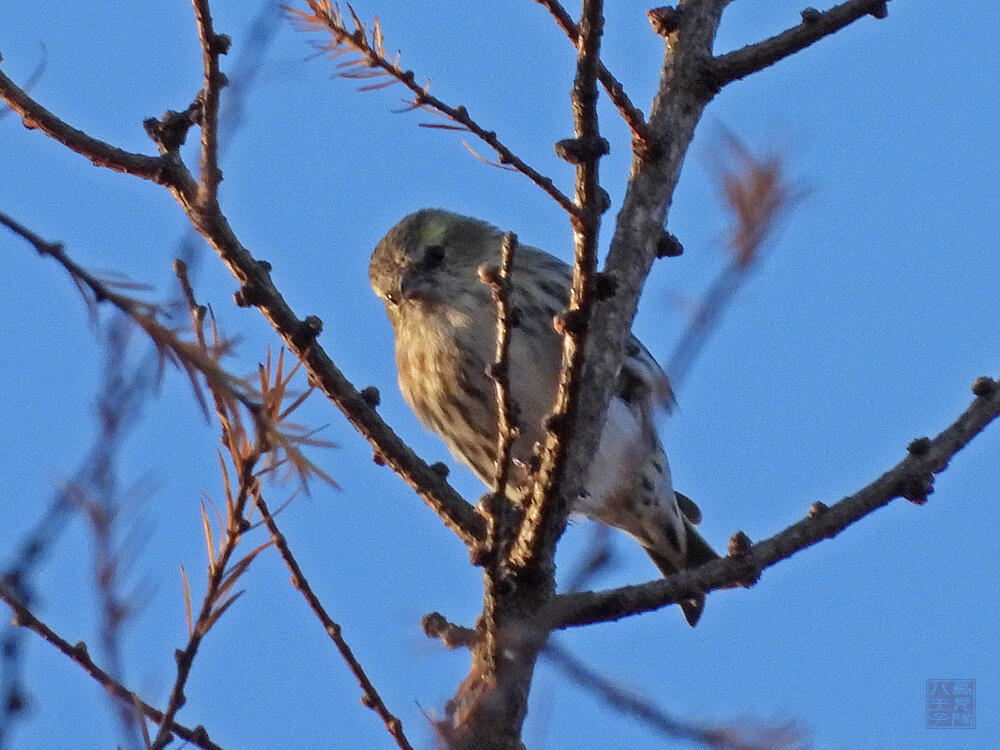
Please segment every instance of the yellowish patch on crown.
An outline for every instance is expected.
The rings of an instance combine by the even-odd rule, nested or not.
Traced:
[[[423,223],[420,234],[420,238],[424,247],[442,243],[448,230],[452,227],[454,223],[450,216],[435,214],[430,217],[429,220]]]

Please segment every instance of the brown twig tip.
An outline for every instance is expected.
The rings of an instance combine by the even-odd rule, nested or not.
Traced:
[[[980,398],[987,398],[991,396],[996,392],[997,386],[997,382],[991,378],[986,376],[980,376],[974,381],[971,388],[973,394]]]
[[[619,285],[619,279],[614,273],[602,272],[598,272],[593,276],[595,298],[600,301],[605,301],[611,298],[617,293]]]
[[[182,112],[167,110],[160,119],[153,117],[145,119],[142,124],[146,133],[163,153],[175,152],[185,143],[188,130],[199,122],[201,114],[201,103],[197,101]]]
[[[678,257],[682,255],[684,250],[683,245],[676,236],[664,230],[657,242],[656,255],[657,258],[671,257]]]
[[[877,19],[883,19],[887,17],[888,13],[888,7],[887,2],[882,2],[874,7],[870,12],[871,16]]]
[[[738,531],[733,534],[729,540],[727,548],[727,553],[729,557],[738,557],[748,554],[752,546],[752,543],[748,536],[742,531]]]
[[[477,269],[477,277],[480,282],[489,286],[496,290],[502,286],[503,281],[500,272],[499,266],[494,264],[482,264]]]
[[[927,473],[913,476],[903,480],[897,490],[899,496],[904,498],[915,505],[922,505],[926,503],[929,495],[933,493],[934,489],[934,478],[933,474]]]
[[[199,744],[209,741],[209,736],[207,731],[204,726],[199,724],[192,729],[190,741]]]
[[[817,501],[810,505],[808,516],[811,518],[816,518],[826,513],[830,509],[824,502]]]
[[[234,293],[234,303],[239,307],[255,307],[266,303],[270,301],[265,292],[254,281],[247,281],[241,288]]]
[[[379,390],[376,386],[370,385],[361,390],[360,394],[362,398],[367,404],[373,408],[379,407],[381,398]]]
[[[562,159],[572,164],[577,165],[592,159],[601,157],[610,153],[610,146],[608,141],[602,137],[584,138],[568,138],[559,141],[554,144],[555,153]]]
[[[567,309],[559,313],[553,317],[552,324],[555,331],[561,335],[569,334],[575,337],[579,336],[586,330],[586,321],[587,317],[582,309],[577,308],[575,309]]]
[[[665,37],[677,31],[680,27],[682,13],[681,9],[670,6],[663,6],[651,9],[647,12],[647,16],[655,33],[660,36]]]
[[[322,321],[318,316],[310,315],[305,318],[297,327],[293,335],[293,342],[300,351],[311,345],[322,331],[323,327]]]
[[[920,437],[911,441],[907,448],[908,453],[915,457],[920,457],[927,454],[931,447],[931,440],[927,437]]]
[[[232,43],[230,35],[218,33],[212,37],[212,45],[211,50],[213,54],[220,55],[226,55],[230,50]]]
[[[734,581],[745,588],[749,588],[756,584],[760,577],[762,570],[755,564],[752,546],[752,542],[744,532],[738,530],[730,539],[727,546],[727,553],[729,558],[740,560],[740,568],[738,575],[734,576]]]
[[[544,424],[546,431],[556,436],[560,436],[565,430],[568,420],[565,414],[555,413],[550,415],[545,419]]]
[[[475,630],[450,623],[444,616],[437,612],[433,612],[424,616],[421,621],[421,627],[427,637],[441,640],[442,644],[451,649],[463,647],[473,647],[478,637]]]
[[[821,12],[813,7],[807,7],[801,11],[800,15],[804,24],[812,24],[818,22],[821,18]]]

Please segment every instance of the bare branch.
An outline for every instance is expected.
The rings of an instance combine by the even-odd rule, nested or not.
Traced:
[[[425,635],[429,638],[439,639],[448,649],[467,648],[473,648],[479,639],[477,630],[457,625],[450,622],[438,612],[433,612],[424,616],[420,622]]]
[[[621,713],[630,715],[668,738],[687,740],[714,750],[800,750],[807,746],[802,732],[791,726],[776,727],[700,726],[675,719],[648,699],[624,689],[596,672],[551,638],[541,654],[567,674],[573,681],[596,694]]]
[[[495,357],[488,374],[494,383],[498,425],[496,452],[496,476],[492,492],[486,495],[484,506],[486,525],[483,626],[488,644],[486,649],[494,669],[499,657],[498,625],[496,615],[498,589],[506,569],[506,546],[509,542],[512,532],[511,508],[507,495],[515,440],[519,432],[517,406],[513,401],[509,385],[509,353],[511,329],[516,325],[517,312],[510,299],[511,285],[510,279],[517,242],[516,234],[506,232],[500,242],[500,267],[479,267],[480,280],[491,288],[497,311]]]
[[[0,223],[26,240],[42,255],[53,258],[67,270],[93,313],[98,303],[107,302],[126,315],[145,332],[156,347],[161,362],[169,361],[186,373],[199,402],[204,408],[204,401],[196,376],[200,372],[206,381],[225,392],[248,407],[255,407],[254,394],[242,381],[226,372],[219,364],[219,358],[231,348],[231,342],[221,339],[214,348],[207,352],[192,343],[181,340],[176,333],[159,322],[156,317],[161,311],[159,306],[118,292],[114,288],[142,288],[133,282],[110,281],[98,278],[71,259],[61,243],[48,242],[7,215],[0,213]]]
[[[386,75],[405,86],[414,96],[408,103],[410,109],[427,109],[441,114],[475,135],[497,152],[500,165],[509,165],[524,175],[551,197],[566,211],[572,215],[576,209],[574,203],[556,187],[552,180],[528,165],[500,140],[494,131],[487,130],[472,118],[464,106],[451,106],[429,93],[429,85],[422,86],[416,83],[414,73],[399,66],[398,58],[390,58],[384,51],[381,26],[376,18],[371,34],[348,4],[354,29],[347,28],[343,14],[336,5],[326,0],[305,0],[312,13],[284,6],[294,19],[309,29],[321,29],[331,34],[332,40],[321,48],[334,57],[340,56],[351,50],[361,57],[340,64],[349,71],[340,75],[351,78],[365,78]],[[365,73],[349,70],[357,67],[373,69]],[[382,84],[363,87],[367,90],[383,88]]]
[[[193,0],[202,54],[204,76],[200,99],[201,151],[197,202],[203,206],[215,205],[217,201],[217,191],[221,176],[218,164],[218,120],[220,91],[227,81],[219,68],[219,56],[228,52],[230,41],[228,37],[214,32],[208,0]]]
[[[809,7],[802,12],[802,20],[799,25],[768,39],[714,58],[710,63],[711,75],[719,87],[763,69],[809,46],[819,40],[834,33],[867,15],[883,19],[887,14],[886,0],[849,0],[822,12]]]
[[[598,61],[598,77],[609,97],[619,111],[632,133],[634,142],[641,147],[649,143],[650,137],[643,113],[631,102],[622,85],[605,66],[603,62]],[[558,25],[576,46],[579,40],[579,31],[575,22],[558,0],[534,0],[539,4],[545,7],[553,17]]]
[[[728,247],[729,259],[697,304],[684,331],[667,361],[666,371],[673,391],[679,390],[693,363],[740,287],[747,282],[750,274],[764,254],[764,248],[784,217],[798,201],[801,193],[788,182],[782,160],[775,156],[756,158],[733,134],[726,134],[729,163],[721,164],[718,171],[719,188],[732,219]]]
[[[603,3],[599,0],[584,1],[579,33],[577,73],[572,94],[575,138],[560,143],[563,157],[576,164],[575,200],[578,210],[573,218],[574,240],[574,265],[569,305],[562,319],[563,355],[559,387],[547,428],[549,433],[543,452],[541,467],[511,557],[514,567],[524,569],[551,555],[565,524],[571,502],[579,495],[597,441],[575,440],[573,453],[569,451],[584,373],[586,334],[596,295],[594,282],[597,264],[597,245],[601,216],[608,206],[608,199],[599,182],[599,159],[608,153],[608,144],[600,135],[596,107],[598,94],[596,80],[603,23]]]
[[[331,618],[317,596],[314,592],[287,544],[262,496],[258,493],[253,499],[269,531],[273,543],[291,574],[292,585],[302,594],[360,685],[363,693],[362,704],[375,712],[384,723],[387,729],[402,750],[413,750],[404,733],[401,721],[391,713],[342,634],[340,625]]]
[[[14,592],[5,581],[0,580],[0,600],[4,601],[13,611],[15,624],[30,629],[80,666],[86,673],[100,684],[107,692],[134,707],[149,719],[158,724],[164,721],[164,713],[141,700],[137,695],[117,681],[92,660],[83,641],[74,646],[61,637],[33,614],[30,610],[21,603]],[[168,731],[205,750],[223,750],[220,746],[210,740],[207,731],[199,725],[192,730],[171,720]]]
[[[257,548],[233,566],[228,566],[246,526],[244,512],[251,497],[259,488],[259,481],[252,475],[259,456],[252,450],[242,456],[234,455],[239,478],[236,500],[229,507],[224,538],[219,540],[220,548],[216,555],[211,555],[211,543],[209,532],[210,558],[208,581],[200,609],[190,630],[187,645],[175,653],[176,676],[164,714],[164,721],[152,743],[151,750],[163,750],[172,739],[167,728],[186,701],[184,689],[201,641],[213,625],[239,594],[228,596],[233,585],[262,547]],[[235,446],[231,443],[239,437],[225,429],[224,441],[228,440],[231,454],[240,454],[242,446]]]
[[[562,595],[553,603],[551,619],[554,629],[608,621],[653,610],[699,593],[742,585],[755,581],[761,572],[801,550],[834,536],[849,526],[895,499],[902,497],[921,504],[932,490],[934,476],[945,469],[954,455],[1000,414],[1000,385],[988,378],[979,378],[973,386],[977,396],[968,408],[948,427],[933,439],[922,438],[911,443],[908,455],[883,475],[853,495],[829,506],[817,503],[810,509],[810,515],[775,535],[737,554],[677,573],[659,581],[605,591]]]
[[[156,183],[166,185],[173,184],[175,163],[168,157],[156,157],[124,151],[92,137],[68,125],[32,99],[0,71],[0,97],[14,111],[20,115],[26,128],[39,130],[74,151],[84,156],[96,165],[150,180]]]

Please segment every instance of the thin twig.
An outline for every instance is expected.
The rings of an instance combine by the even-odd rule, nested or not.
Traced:
[[[788,183],[782,160],[774,156],[756,158],[733,134],[727,134],[728,156],[731,163],[721,163],[718,169],[719,188],[732,219],[728,245],[728,261],[698,301],[686,327],[667,361],[666,371],[673,391],[678,391],[707,340],[738,291],[764,256],[764,248],[775,233],[781,221],[799,200],[801,193]]]
[[[507,492],[512,465],[513,447],[518,434],[517,406],[512,399],[509,378],[509,354],[511,331],[516,323],[516,312],[511,299],[511,276],[517,243],[516,235],[509,232],[503,235],[500,245],[500,265],[496,268],[480,268],[480,279],[490,286],[496,307],[495,358],[487,373],[494,383],[498,425],[496,452],[496,475],[493,490],[486,498],[485,511],[487,534],[485,543],[487,558],[484,575],[484,600],[483,621],[488,653],[494,667],[499,656],[498,625],[496,615],[498,590],[506,569],[506,551],[503,547],[510,541],[512,520]]]
[[[209,565],[209,576],[201,606],[185,647],[174,654],[177,667],[176,676],[164,714],[164,722],[153,741],[150,750],[163,750],[172,739],[166,727],[172,723],[176,713],[186,702],[184,689],[201,641],[219,617],[238,595],[228,595],[232,585],[253,558],[264,547],[259,547],[230,568],[229,563],[243,534],[244,512],[251,497],[259,485],[252,471],[257,461],[252,454],[238,467],[239,481],[236,499],[227,513],[227,525],[225,539],[219,551]]]
[[[333,37],[323,48],[333,56],[339,56],[348,48],[361,57],[341,64],[342,68],[369,68],[367,72],[353,72],[349,70],[340,75],[351,78],[368,78],[386,75],[394,80],[362,88],[372,90],[399,82],[414,95],[408,103],[410,109],[423,109],[441,114],[475,135],[497,153],[500,165],[509,165],[524,175],[558,203],[564,210],[573,215],[576,210],[575,203],[557,188],[552,180],[528,165],[498,138],[496,133],[483,127],[471,117],[464,106],[451,106],[429,93],[428,86],[417,85],[413,71],[399,67],[398,58],[390,58],[383,49],[381,26],[376,18],[371,36],[351,7],[347,6],[354,24],[354,29],[348,28],[342,12],[328,0],[305,0],[312,13],[284,6],[294,19],[309,29],[323,29]]]
[[[362,689],[362,704],[375,712],[383,722],[401,750],[413,750],[403,731],[402,722],[395,715],[391,713],[342,634],[341,626],[332,619],[314,592],[287,544],[262,496],[258,493],[254,497],[254,502],[269,532],[274,545],[291,574],[292,584],[303,596],[339,652]]]
[[[802,12],[802,22],[797,26],[762,41],[714,58],[710,64],[711,78],[719,87],[763,69],[809,46],[819,40],[836,32],[859,19],[869,15],[879,18],[885,17],[887,0],[849,0],[822,12],[809,8]]]
[[[6,226],[31,244],[39,254],[53,258],[67,270],[74,282],[84,295],[84,299],[93,312],[97,303],[108,302],[131,319],[147,334],[154,344],[160,357],[184,370],[200,404],[204,407],[204,400],[194,373],[200,372],[206,380],[248,408],[255,408],[254,393],[242,381],[226,372],[219,364],[218,359],[230,350],[232,342],[222,341],[210,352],[202,351],[197,345],[181,340],[174,331],[159,323],[155,316],[160,312],[160,306],[114,291],[113,287],[136,288],[141,286],[128,282],[113,282],[100,279],[75,262],[66,252],[61,243],[48,242],[7,215],[0,213],[0,224]]]
[[[164,713],[141,700],[136,694],[121,684],[92,660],[83,641],[73,646],[35,616],[31,611],[20,602],[15,593],[4,581],[0,580],[0,600],[4,601],[14,612],[14,624],[30,629],[80,666],[88,675],[94,679],[109,693],[135,707],[146,717],[159,725],[165,718]],[[223,750],[220,746],[210,740],[205,729],[199,725],[192,730],[172,720],[169,726],[171,732],[205,750]]]
[[[849,526],[897,498],[903,497],[920,504],[932,490],[933,477],[947,467],[953,456],[1000,414],[1000,384],[987,378],[979,378],[974,385],[977,395],[969,407],[948,427],[933,439],[922,438],[911,443],[908,455],[883,475],[853,495],[831,505],[815,504],[807,517],[771,537],[728,557],[677,573],[659,581],[593,593],[578,593],[559,596],[553,603],[551,618],[552,628],[564,628],[614,620],[660,608],[697,594],[752,583],[762,571],[806,548],[836,535]]]
[[[218,120],[220,91],[226,81],[219,68],[219,55],[227,53],[230,43],[229,38],[214,32],[208,0],[192,0],[202,52],[203,72],[203,84],[200,95],[201,110],[200,115],[201,149],[197,202],[204,207],[217,205],[217,191],[221,176],[218,164]]]
[[[157,157],[128,152],[110,145],[68,125],[36,102],[0,71],[0,97],[14,111],[21,116],[26,127],[39,130],[72,150],[85,156],[96,165],[150,180],[158,184],[171,184],[174,177],[172,160],[163,156]]]
[[[645,145],[650,143],[650,134],[643,114],[632,102],[624,90],[623,86],[607,68],[603,62],[598,61],[598,78],[632,133],[634,142]],[[576,46],[579,42],[579,31],[575,22],[558,0],[534,0],[539,4],[546,8],[553,17],[558,25]]]
[[[575,199],[578,209],[573,218],[575,253],[569,305],[561,322],[563,337],[562,370],[539,473],[511,555],[515,567],[527,568],[544,555],[550,555],[565,524],[570,503],[555,496],[576,497],[586,476],[585,466],[589,460],[579,462],[580,450],[571,458],[579,463],[567,471],[568,447],[572,421],[578,406],[580,384],[584,377],[584,361],[586,333],[595,299],[594,279],[596,274],[598,233],[607,198],[599,182],[599,160],[607,151],[607,144],[600,134],[596,109],[598,93],[596,79],[603,25],[603,4],[601,0],[584,0],[579,32],[577,74],[573,86],[574,138],[561,144],[564,157],[576,164]],[[569,476],[575,478],[571,484],[563,481]]]
[[[668,738],[690,741],[712,750],[791,750],[807,746],[802,732],[791,726],[774,727],[700,726],[675,719],[648,699],[622,688],[609,679],[599,674],[561,646],[554,638],[549,638],[541,654],[579,685],[594,693],[620,712],[631,716]]]
[[[479,632],[475,629],[457,625],[450,622],[438,612],[431,612],[423,617],[421,621],[422,629],[427,637],[440,640],[445,647],[450,649],[467,648],[472,649],[479,640]]]

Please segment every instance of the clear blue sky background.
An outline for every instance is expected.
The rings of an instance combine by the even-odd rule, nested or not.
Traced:
[[[685,325],[677,299],[697,297],[720,267],[726,222],[711,171],[727,128],[760,153],[783,153],[793,180],[808,191],[749,287],[742,291],[679,394],[680,408],[662,427],[677,482],[704,510],[703,533],[720,549],[737,529],[758,540],[801,518],[814,500],[830,503],[857,490],[899,460],[911,438],[940,431],[967,405],[974,376],[998,373],[1000,262],[997,11],[987,0],[940,4],[895,0],[885,21],[866,20],[718,96],[697,133],[669,219],[687,249],[682,258],[660,262],[649,280],[635,331],[662,358]],[[983,749],[1000,747],[997,528],[1000,428],[994,426],[954,460],[924,508],[898,501],[835,538],[768,571],[753,590],[712,594],[700,627],[691,631],[675,609],[559,635],[560,642],[602,673],[684,718],[718,722],[745,719],[798,722],[822,749]],[[355,383],[380,387],[385,418],[427,459],[452,461],[440,441],[421,430],[396,390],[390,330],[365,278],[369,249],[400,216],[428,204],[480,216],[568,259],[572,236],[563,213],[524,178],[476,162],[453,133],[418,128],[424,114],[395,114],[403,89],[358,94],[322,60],[305,61],[308,37],[282,23],[246,102],[246,121],[223,158],[222,206],[244,244],[274,265],[273,277],[297,312],[322,316],[326,349]],[[279,519],[306,572],[418,748],[433,745],[423,713],[437,714],[464,674],[468,659],[422,637],[418,619],[433,609],[470,624],[479,608],[480,581],[463,548],[400,480],[371,462],[371,450],[332,406],[315,397],[299,416],[340,446],[317,457],[343,487],[297,498]],[[225,748],[390,748],[381,723],[358,703],[358,689],[272,553],[267,553],[245,578],[246,594],[210,634],[195,665],[180,721],[204,725]],[[3,561],[83,458],[95,433],[94,398],[101,370],[101,344],[66,274],[9,234],[0,236],[4,492],[0,544]],[[152,153],[141,119],[188,105],[201,82],[200,57],[188,3],[5,2],[0,32],[4,72],[24,81],[46,50],[48,66],[32,94],[78,128],[125,148]],[[573,175],[550,145],[571,133],[569,98],[574,52],[544,11],[532,2],[361,2],[358,15],[382,19],[387,45],[446,101],[460,105],[568,191]],[[220,499],[215,427],[202,420],[183,377],[170,371],[122,455],[121,482],[144,487],[117,533],[130,552],[128,580],[145,591],[144,605],[126,630],[126,681],[153,703],[163,705],[173,678],[173,650],[186,640],[179,565],[201,591],[205,558],[198,504],[201,491]],[[0,208],[66,249],[87,268],[113,270],[154,285],[156,299],[173,294],[170,266],[186,227],[181,211],[162,188],[96,168],[8,116],[0,122]],[[26,653],[31,710],[8,746],[19,749],[114,747],[116,726],[100,688],[48,645],[33,639]],[[524,735],[530,748],[674,747],[542,665]],[[69,640],[97,643],[90,532],[79,518],[60,537],[38,576],[38,613]],[[662,50],[638,3],[609,4],[604,59],[644,110],[653,94]],[[199,296],[212,304],[224,330],[243,339],[231,369],[248,373],[278,341],[258,313],[231,305],[235,283],[207,251],[195,277]],[[739,0],[728,12],[716,49],[724,52],[795,24],[803,2]],[[978,680],[977,729],[924,729],[924,682],[938,677]],[[627,132],[605,102],[601,122],[613,147],[601,174],[618,210],[628,163]],[[244,50],[259,3],[215,1],[217,28],[235,40],[227,66]],[[597,584],[647,581],[655,572],[637,546],[615,536],[616,565]],[[584,552],[591,528],[581,523],[568,532],[559,554],[565,570]],[[452,481],[469,498],[483,491],[471,473],[456,466]]]

